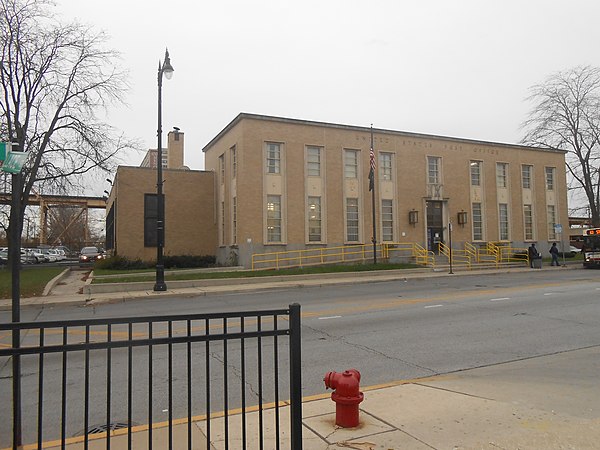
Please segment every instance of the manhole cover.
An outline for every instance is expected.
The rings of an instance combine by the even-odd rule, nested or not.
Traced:
[[[94,425],[89,427],[87,431],[88,434],[97,434],[104,433],[108,431],[114,431],[120,429],[124,429],[129,428],[129,424],[126,422],[115,422],[108,424]],[[86,433],[84,431],[80,431],[73,436],[82,436]],[[136,425],[135,423],[132,423],[132,427]]]

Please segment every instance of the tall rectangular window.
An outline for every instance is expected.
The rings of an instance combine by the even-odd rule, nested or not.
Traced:
[[[358,178],[358,156],[359,152],[356,150],[344,150],[344,174],[345,178]]]
[[[480,202],[472,203],[472,215],[473,237],[473,241],[479,241],[483,240],[483,225],[482,210],[482,206]]]
[[[379,155],[379,169],[380,179],[386,181],[392,181],[392,153],[388,153],[380,152]]]
[[[507,163],[497,163],[496,168],[497,187],[500,188],[505,188],[507,187],[508,165]]]
[[[279,174],[281,170],[281,144],[268,142],[267,144],[267,173],[272,174]]]
[[[499,236],[500,240],[509,240],[509,225],[508,208],[508,204],[502,203],[499,206],[499,229],[500,233]]]
[[[356,198],[346,198],[346,238],[348,242],[359,242],[359,222],[358,199]]]
[[[225,202],[221,202],[221,244],[224,245],[226,241],[225,236]]]
[[[481,168],[482,162],[480,161],[471,161],[470,164],[470,169],[471,185],[474,186],[480,186],[481,184]]]
[[[545,168],[546,180],[546,188],[549,192],[550,191],[554,190],[555,167],[547,167]]]
[[[532,183],[531,184],[532,174],[532,166],[530,165],[523,165],[522,168],[522,188],[525,189],[531,189]]]
[[[219,156],[218,161],[219,169],[220,183],[223,184],[225,179],[225,169],[224,154],[223,154]]]
[[[309,235],[308,233],[309,242],[318,242],[322,241],[321,226],[321,197],[314,197],[310,196],[312,197],[308,197],[308,225]]]
[[[230,148],[231,154],[232,174],[232,178],[235,178],[237,174],[237,157],[236,146],[234,146]]]
[[[282,225],[281,202],[281,195],[267,195],[267,242],[282,242]]]
[[[549,240],[553,240],[557,239],[555,229],[554,227],[556,223],[556,213],[555,206],[553,205],[547,205],[547,210],[548,232],[548,238]]]
[[[144,247],[156,247],[158,242],[157,223],[158,213],[157,194],[144,194]],[[164,201],[164,194],[163,196],[163,203]]]
[[[309,146],[311,147],[307,147],[307,175],[314,177],[321,177],[321,148],[319,147]]]
[[[428,166],[428,184],[441,184],[441,157],[427,156]]]
[[[533,212],[532,205],[527,204],[523,206],[524,220],[524,240],[534,240],[533,227]]]
[[[237,244],[237,197],[233,197],[232,202],[232,244],[235,245]]]
[[[394,240],[393,225],[393,201],[388,199],[383,199],[382,202],[381,212],[382,218],[382,240],[385,241],[391,242]]]

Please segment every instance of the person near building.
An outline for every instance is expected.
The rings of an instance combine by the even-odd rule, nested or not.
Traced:
[[[535,267],[534,266],[534,260],[539,258],[540,256],[535,246],[535,243],[532,243],[530,247],[528,249],[528,253],[530,265],[531,268]]]
[[[551,255],[552,259],[551,266],[555,266],[553,265],[560,266],[558,258],[559,252],[556,242],[554,243],[553,243],[549,251]]]

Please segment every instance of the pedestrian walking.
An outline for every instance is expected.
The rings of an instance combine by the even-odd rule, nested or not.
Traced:
[[[559,251],[556,242],[554,242],[551,247],[549,251],[549,254],[550,252],[552,258],[551,265],[552,266],[557,265],[555,266],[560,266],[558,259]]]
[[[534,266],[534,260],[539,258],[540,256],[535,246],[535,243],[532,243],[530,247],[528,249],[528,253],[530,265],[531,268],[535,267]]]

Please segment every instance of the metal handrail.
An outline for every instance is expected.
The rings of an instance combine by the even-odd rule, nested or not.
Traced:
[[[276,252],[257,253],[252,255],[251,266],[252,270],[277,269],[285,268],[302,267],[314,265],[340,263],[355,261],[365,261],[372,257],[372,244],[355,244],[353,245],[330,247],[322,247],[313,249],[295,250]],[[385,244],[378,244],[375,250],[378,256],[385,257]]]

